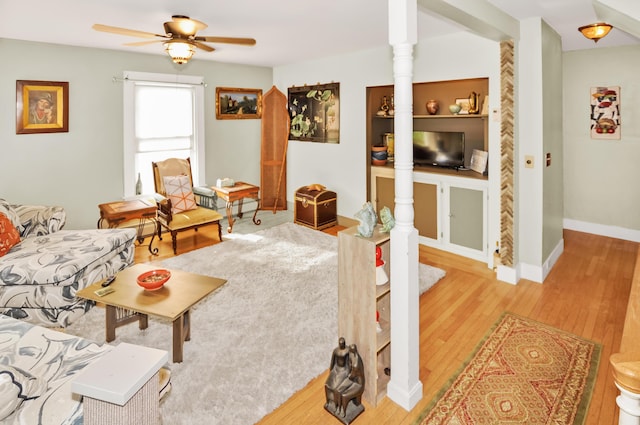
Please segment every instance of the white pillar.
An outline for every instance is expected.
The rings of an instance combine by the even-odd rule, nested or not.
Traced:
[[[640,425],[640,394],[633,393],[626,390],[616,383],[616,387],[620,390],[620,394],[616,399],[617,404],[620,409],[619,416],[619,425]]]
[[[391,379],[387,387],[387,396],[406,410],[413,408],[422,398],[422,384],[419,379],[419,311],[418,268],[418,233],[414,226],[413,189],[413,155],[412,144],[413,122],[413,73],[413,46],[417,40],[417,0],[389,0],[389,40],[394,52],[394,130],[395,206],[394,213],[396,224],[391,233]]]

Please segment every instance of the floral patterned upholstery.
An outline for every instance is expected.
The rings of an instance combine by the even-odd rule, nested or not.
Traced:
[[[47,383],[44,394],[14,404],[9,415],[2,420],[2,424],[39,424],[44,425],[81,424],[83,420],[82,404],[79,397],[74,396],[71,390],[71,380],[85,367],[111,350],[112,346],[105,344],[101,346],[85,339],[27,323],[0,315],[0,371],[13,368]],[[10,394],[0,394],[4,406],[11,405]]]
[[[66,216],[63,207],[12,205],[0,198],[0,211],[9,210],[8,217],[16,217],[20,222],[16,225],[22,240],[0,258],[0,313],[43,326],[67,326],[93,306],[93,302],[75,298],[76,291],[132,265],[136,232],[132,229],[59,230],[65,225]]]

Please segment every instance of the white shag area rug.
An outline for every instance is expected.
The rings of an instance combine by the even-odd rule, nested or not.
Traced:
[[[191,340],[184,343],[184,362],[169,364],[172,373],[172,390],[161,405],[163,424],[189,424],[252,425],[275,409],[314,378],[328,369],[332,352],[337,343],[337,307],[338,303],[337,238],[293,223],[285,223],[253,234],[235,234],[225,242],[190,252],[158,263],[159,266],[228,279],[227,283],[194,307],[191,316]],[[171,351],[171,324],[150,317],[148,330],[140,331],[135,323],[117,329],[114,343],[127,342]],[[84,320],[78,321],[67,328],[67,332],[104,343],[104,309],[97,307],[87,313]],[[445,275],[444,271],[420,263],[419,272],[421,294]]]

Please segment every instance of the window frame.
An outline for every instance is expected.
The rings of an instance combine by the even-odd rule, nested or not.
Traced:
[[[135,133],[135,84],[140,83],[155,83],[183,85],[194,86],[194,144],[190,158],[192,167],[194,187],[206,183],[205,164],[205,123],[204,78],[200,76],[180,75],[149,73],[130,71],[124,71],[123,76],[123,191],[124,197],[135,196],[136,190],[137,171],[135,169],[136,140]]]

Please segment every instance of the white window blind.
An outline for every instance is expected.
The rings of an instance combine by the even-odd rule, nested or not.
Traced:
[[[125,124],[124,133],[125,173],[124,196],[135,195],[135,185],[139,174],[142,182],[142,194],[149,194],[154,192],[153,176],[151,163],[174,157],[191,159],[194,185],[205,181],[202,160],[204,156],[203,91],[202,84],[190,84],[159,81],[163,77],[154,74],[151,82],[148,77],[132,80],[130,74],[125,82]],[[175,76],[165,76],[169,79],[175,79]]]

